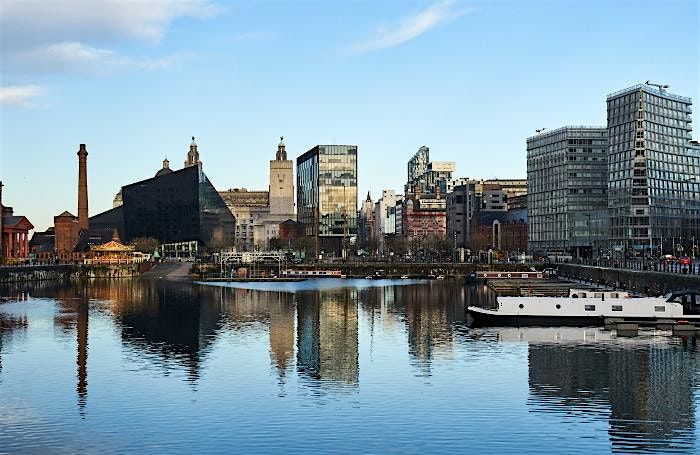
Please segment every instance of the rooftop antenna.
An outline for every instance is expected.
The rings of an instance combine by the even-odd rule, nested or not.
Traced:
[[[653,83],[648,80],[645,83],[645,84],[650,86],[654,86],[658,88],[660,93],[664,93],[666,89],[670,88],[668,84],[661,84]]]
[[[535,132],[539,134],[541,133],[548,128],[543,128],[545,127],[538,129],[534,130],[537,131]]]

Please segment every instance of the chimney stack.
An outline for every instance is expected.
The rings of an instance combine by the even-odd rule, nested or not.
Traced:
[[[81,144],[77,154],[79,158],[78,195],[78,220],[79,230],[88,229],[89,225],[88,202],[87,170],[87,158],[88,154],[85,144]]]

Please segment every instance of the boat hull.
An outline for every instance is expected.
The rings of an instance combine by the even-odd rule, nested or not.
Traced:
[[[698,316],[689,315],[681,317],[672,318],[638,317],[617,318],[598,315],[594,316],[560,316],[499,314],[487,313],[468,308],[469,322],[469,327],[604,327],[606,320],[614,320],[618,322],[630,322],[642,325],[666,325],[686,321],[692,324],[699,324],[700,320]]]
[[[468,312],[471,318],[469,322],[471,327],[585,327],[604,326],[604,322],[605,318],[597,316],[583,317],[564,317],[508,315],[495,315],[482,313],[469,310]]]

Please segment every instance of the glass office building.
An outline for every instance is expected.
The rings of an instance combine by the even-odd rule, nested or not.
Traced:
[[[691,99],[671,94],[663,88],[642,84],[611,94],[607,98],[609,149],[609,188],[610,246],[613,251],[627,257],[656,256],[660,254],[690,254],[700,235],[699,227],[700,211],[700,155],[691,141]]]
[[[297,158],[297,212],[298,221],[303,224],[305,236],[318,236],[321,250],[342,255],[344,241],[352,242],[357,233],[357,145],[318,145]]]
[[[567,126],[527,138],[527,168],[528,248],[532,253],[553,256],[596,257],[606,248],[607,226],[606,221],[608,168],[606,159],[607,153],[607,130],[603,127]]]

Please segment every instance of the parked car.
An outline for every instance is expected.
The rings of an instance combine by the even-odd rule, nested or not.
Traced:
[[[683,265],[687,266],[691,264],[691,260],[690,258],[686,256],[687,257],[680,257],[682,258],[678,259],[678,263],[681,265]]]

